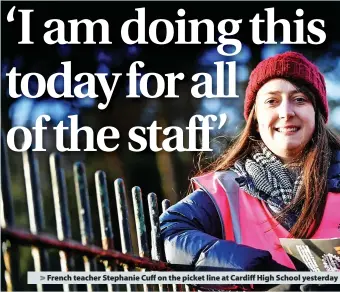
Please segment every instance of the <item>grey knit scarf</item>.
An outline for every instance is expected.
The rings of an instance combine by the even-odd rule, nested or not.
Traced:
[[[292,202],[302,183],[300,169],[287,169],[277,157],[261,142],[256,146],[254,148],[250,156],[243,160],[238,160],[232,169],[240,176],[236,179],[241,189],[242,189],[252,196],[265,201],[272,211],[274,213],[278,213],[284,209],[288,204]],[[296,221],[300,211],[296,210],[287,214],[282,223],[288,230],[292,227]]]

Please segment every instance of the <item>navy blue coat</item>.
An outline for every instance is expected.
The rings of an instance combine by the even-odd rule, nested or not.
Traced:
[[[176,204],[172,206],[160,216],[160,222],[161,234],[164,245],[165,254],[167,262],[176,270],[195,271],[285,271],[289,269],[275,262],[268,251],[257,249],[222,239],[222,225],[215,206],[210,197],[203,190],[196,190]],[[328,176],[328,189],[332,192],[340,192],[340,152],[339,150],[329,169]]]

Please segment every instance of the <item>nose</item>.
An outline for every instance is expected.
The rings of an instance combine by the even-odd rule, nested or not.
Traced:
[[[284,119],[288,119],[294,116],[295,116],[294,106],[288,101],[282,101],[279,107],[278,108],[278,112],[279,118]]]

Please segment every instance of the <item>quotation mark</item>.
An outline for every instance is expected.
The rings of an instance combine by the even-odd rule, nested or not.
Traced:
[[[15,7],[14,5],[8,13],[7,16],[7,21],[9,22],[13,22],[14,20],[14,13]]]
[[[224,124],[226,123],[227,119],[227,115],[225,114],[221,114],[220,117],[220,121],[218,129],[221,129]],[[339,223],[339,227],[340,229],[340,225]]]

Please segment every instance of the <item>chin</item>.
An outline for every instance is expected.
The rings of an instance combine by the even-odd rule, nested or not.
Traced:
[[[286,157],[295,157],[303,152],[304,148],[305,147],[301,147],[301,144],[297,144],[299,145],[286,145],[286,147],[281,147],[283,146],[282,144],[279,151],[277,152],[281,153],[277,156]]]
[[[298,151],[304,148],[305,144],[306,143],[301,143],[302,139],[287,139],[285,140],[277,141],[277,145],[279,149],[280,148],[288,151],[292,151],[296,150]]]

